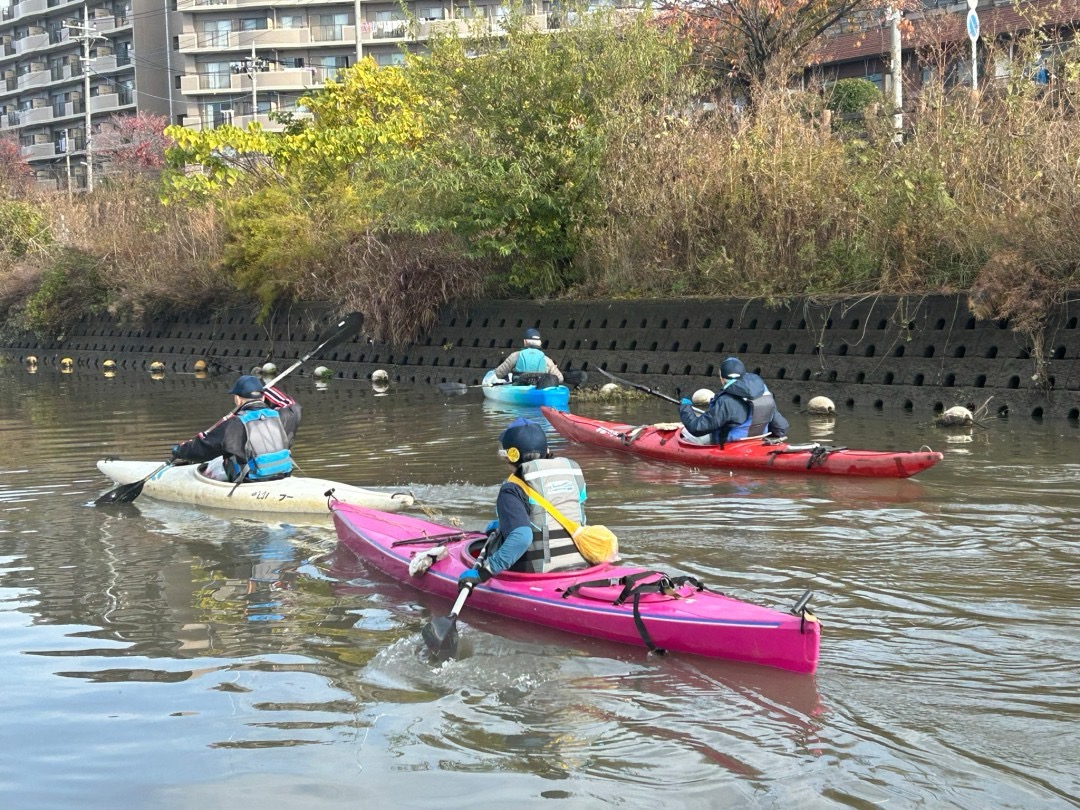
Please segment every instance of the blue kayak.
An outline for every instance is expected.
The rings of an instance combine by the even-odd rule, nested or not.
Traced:
[[[511,383],[499,383],[494,374],[494,370],[489,370],[482,379],[482,389],[484,397],[497,402],[527,406],[545,406],[562,411],[568,410],[569,396],[569,388],[564,385],[538,388],[534,385],[519,385]]]

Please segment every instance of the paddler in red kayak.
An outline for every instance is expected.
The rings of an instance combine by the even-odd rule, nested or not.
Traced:
[[[500,436],[501,451],[514,473],[500,488],[496,503],[497,520],[488,526],[488,532],[498,532],[492,543],[493,549],[483,564],[477,568],[464,571],[459,578],[460,584],[476,584],[487,580],[505,570],[534,573],[587,568],[589,564],[580,554],[570,534],[538,503],[529,497],[521,486],[512,480],[515,476],[545,499],[564,516],[577,523],[584,523],[585,481],[580,467],[570,459],[550,457],[544,430],[539,425],[519,417]]]
[[[720,374],[724,387],[712,400],[702,414],[696,413],[691,400],[684,397],[680,402],[679,416],[684,427],[680,439],[697,444],[723,446],[725,442],[771,434],[776,437],[786,437],[789,424],[776,407],[774,398],[760,376],[746,371],[744,364],[738,358],[728,357],[721,363]]]

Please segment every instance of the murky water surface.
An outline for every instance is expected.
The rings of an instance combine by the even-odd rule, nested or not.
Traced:
[[[283,806],[356,807],[376,798],[394,807],[452,807],[504,801],[528,808],[567,799],[579,807],[884,807],[1055,808],[1080,806],[1080,544],[1077,426],[1004,420],[951,436],[905,414],[843,414],[831,425],[791,412],[792,437],[874,449],[933,447],[947,454],[941,465],[908,481],[868,481],[705,472],[553,443],[582,464],[590,487],[589,516],[617,530],[624,554],[635,563],[691,573],[741,598],[784,608],[808,585],[824,627],[820,668],[816,678],[687,657],[649,658],[643,650],[594,642],[465,611],[462,658],[436,666],[424,655],[420,627],[448,606],[368,569],[337,544],[329,519],[265,517],[172,505],[144,497],[124,508],[94,508],[91,501],[110,487],[93,463],[107,455],[163,461],[171,444],[209,425],[228,409],[227,382],[172,375],[158,382],[132,371],[117,376],[0,370],[0,664],[3,668],[0,786],[4,806],[46,808]],[[424,503],[473,528],[487,523],[503,469],[495,454],[496,436],[514,414],[486,405],[477,390],[452,399],[427,386],[376,396],[365,384],[336,381],[323,391],[305,378],[286,386],[306,407],[295,453],[305,473],[359,485],[410,487]],[[580,413],[645,421],[672,420],[671,407],[654,400],[610,405],[571,401]]]

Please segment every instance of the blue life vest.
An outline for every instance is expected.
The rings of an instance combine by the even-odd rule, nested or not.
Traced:
[[[518,353],[518,357],[514,369],[514,373],[544,373],[547,369],[547,359],[545,355],[541,350],[533,348],[525,348]]]
[[[550,571],[589,567],[589,563],[580,555],[572,538],[562,525],[539,504],[529,499],[529,517],[534,537],[525,552],[508,570],[530,573],[541,573]],[[586,498],[584,477],[579,466],[569,458],[533,460],[520,466],[520,474],[527,484],[552,504],[565,518],[576,523],[584,523],[585,518],[583,505]]]
[[[238,412],[237,417],[244,426],[246,434],[246,450],[248,459],[243,480],[254,481],[285,477],[291,473],[293,465],[288,447],[288,438],[277,411],[270,408],[260,408]],[[241,469],[235,459],[230,459],[232,467],[232,480],[240,480]]]

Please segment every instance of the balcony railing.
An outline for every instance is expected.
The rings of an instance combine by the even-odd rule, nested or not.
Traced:
[[[198,74],[198,85],[199,89],[227,89],[231,87],[231,72],[220,71],[218,72],[207,72]]]
[[[342,41],[344,38],[345,25],[320,25],[312,27],[312,36],[315,41]]]

